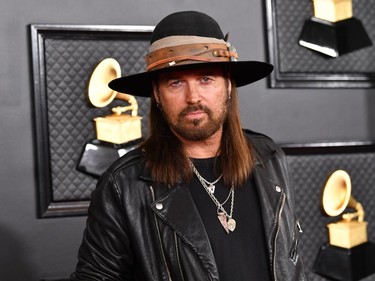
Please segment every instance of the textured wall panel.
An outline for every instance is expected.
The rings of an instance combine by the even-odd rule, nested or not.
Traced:
[[[145,68],[144,57],[148,50],[150,36],[152,27],[144,28],[142,32],[126,26],[86,26],[34,25],[32,29],[32,34],[35,96],[36,144],[38,156],[40,188],[40,202],[41,208],[50,208],[55,211],[59,205],[64,209],[68,209],[67,203],[72,202],[89,201],[91,193],[96,185],[97,179],[76,169],[78,163],[86,142],[93,140],[96,136],[94,118],[111,114],[111,108],[118,106],[127,106],[127,102],[116,100],[106,107],[102,108],[94,108],[88,100],[86,91],[91,73],[99,62],[105,58],[112,57],[118,61],[122,69],[122,76],[142,72]],[[147,130],[149,98],[137,98],[139,108],[138,113],[142,118],[142,135],[147,136]]]
[[[297,208],[297,213],[301,220],[302,227],[304,232],[300,246],[308,275],[310,281],[327,280],[312,272],[313,264],[319,249],[324,243],[328,242],[328,234],[326,226],[329,222],[336,221],[339,219],[324,216],[320,210],[321,192],[328,178],[334,170],[342,169],[348,172],[351,178],[352,184],[352,195],[362,204],[365,209],[365,220],[369,222],[368,227],[368,237],[373,243],[375,239],[375,154],[373,153],[349,153],[351,154],[289,155],[288,158],[293,175],[295,185]],[[368,280],[375,280],[375,277],[368,277]]]
[[[96,64],[102,59],[108,57],[115,57],[123,68],[125,74],[136,73],[144,69],[143,57],[148,47],[148,42],[142,41],[99,40],[47,39],[45,43],[46,57],[46,72],[47,76],[46,85],[48,101],[47,99],[50,141],[53,195],[53,201],[88,199],[97,181],[75,169],[84,143],[89,140],[95,138],[94,117],[110,114],[110,108],[124,103],[119,102],[113,103],[105,108],[93,108],[88,103],[85,91],[89,77]],[[142,120],[143,134],[145,133],[148,109],[148,99],[137,98],[139,105],[139,116],[145,116]]]
[[[367,1],[353,0],[353,16],[357,19],[361,21],[373,44],[372,46],[357,50],[343,55],[337,58],[332,58],[306,48],[299,45],[299,38],[305,21],[309,19],[313,16],[313,5],[311,0],[267,0],[266,5],[268,40],[268,50],[270,62],[275,65],[275,70],[270,77],[272,87],[280,88],[287,87],[309,87],[313,88],[330,87],[374,87],[375,83],[375,6],[373,1]]]

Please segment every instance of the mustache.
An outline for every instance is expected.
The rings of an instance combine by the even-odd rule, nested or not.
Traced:
[[[207,107],[201,104],[197,104],[195,105],[191,105],[187,106],[180,112],[179,116],[182,117],[183,117],[188,114],[192,112],[198,111],[202,111],[208,114],[209,115],[211,114],[211,110]]]

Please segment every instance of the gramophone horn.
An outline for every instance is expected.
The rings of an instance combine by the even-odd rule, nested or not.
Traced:
[[[127,94],[121,93],[114,91],[108,87],[108,83],[114,79],[121,77],[121,68],[119,64],[115,59],[111,58],[106,58],[100,62],[94,70],[90,78],[88,86],[88,97],[91,103],[96,107],[102,107],[106,106],[112,102],[115,98],[127,101],[132,104],[135,99],[133,96]]]
[[[340,215],[344,211],[348,204],[350,199],[351,191],[351,181],[349,175],[345,171],[341,170],[337,170],[329,177],[326,183],[323,191],[322,202],[323,208],[326,214],[330,216],[335,216]]]
[[[98,107],[102,107],[106,106],[111,103],[116,96],[117,92],[112,90],[108,87],[108,83],[112,80],[117,78],[121,76],[121,69],[119,63],[114,59],[110,58],[106,58],[100,62],[94,70],[90,78],[88,86],[88,97],[90,101],[94,106]]]
[[[351,220],[356,217],[358,218],[358,221],[363,221],[364,211],[362,206],[351,194],[351,181],[350,177],[347,172],[341,170],[337,170],[329,177],[327,181],[323,190],[322,201],[322,205],[323,209],[327,215],[332,216],[337,216],[343,213],[346,208],[352,208],[356,210],[356,213],[351,213],[343,214],[343,218],[346,220]]]

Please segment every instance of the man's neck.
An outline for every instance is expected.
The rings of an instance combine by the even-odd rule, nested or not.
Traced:
[[[218,155],[218,152],[220,148],[221,142],[222,132],[221,130],[217,132],[214,135],[207,139],[200,141],[193,141],[185,139],[180,136],[176,135],[180,140],[181,141],[186,155],[190,158],[210,158]]]

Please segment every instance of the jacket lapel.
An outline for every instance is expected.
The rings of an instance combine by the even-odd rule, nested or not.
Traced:
[[[195,252],[209,272],[214,276],[218,276],[216,263],[205,228],[187,186],[183,185],[179,185],[169,189],[165,194],[158,198],[153,202],[151,206],[154,211],[165,223],[171,227],[184,242],[189,245],[191,249]]]
[[[270,150],[265,154],[265,150],[258,154],[259,159],[253,172],[254,182],[258,192],[259,201],[261,209],[264,229],[267,243],[269,259],[271,265],[271,270],[272,274],[275,274],[275,270],[274,266],[275,262],[276,244],[276,239],[280,222],[280,216],[282,211],[285,194],[285,188],[277,178],[275,168],[271,164],[271,158],[275,157],[276,151],[274,150]]]
[[[256,188],[259,195],[259,200],[262,212],[263,221],[265,233],[267,241],[271,241],[271,237],[275,227],[276,217],[280,203],[282,198],[283,188],[281,187],[274,181],[267,176],[263,167],[257,166],[253,173],[253,176]]]

